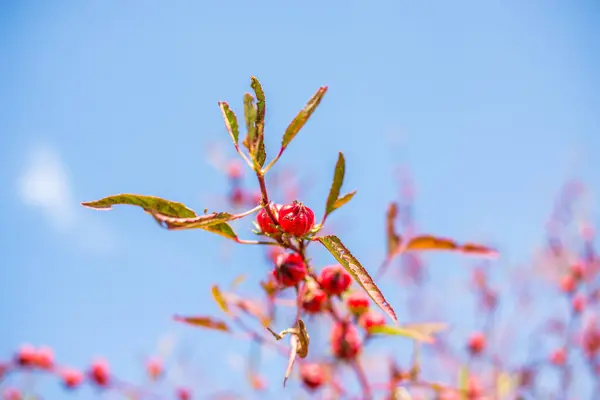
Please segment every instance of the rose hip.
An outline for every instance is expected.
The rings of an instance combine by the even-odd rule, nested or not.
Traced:
[[[296,253],[289,254],[284,254],[278,257],[277,263],[272,273],[277,282],[281,285],[288,287],[295,286],[305,278],[307,274],[307,267],[301,256]]]
[[[313,228],[315,217],[313,211],[298,201],[295,201],[291,204],[282,206],[279,212],[278,221],[281,227],[284,232],[294,236],[301,237],[307,234]]]
[[[319,278],[320,285],[326,293],[330,295],[338,295],[344,292],[350,286],[352,279],[349,273],[340,265],[338,264],[324,267],[321,271]]]

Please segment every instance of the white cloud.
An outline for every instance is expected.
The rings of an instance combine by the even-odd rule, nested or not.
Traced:
[[[58,232],[70,235],[82,247],[88,250],[104,252],[112,250],[116,243],[113,233],[99,221],[90,216],[83,214],[79,202],[74,199],[72,188],[67,168],[56,149],[48,145],[39,143],[28,150],[25,167],[17,181],[17,188],[18,194],[23,204],[40,211],[45,220]]]
[[[65,167],[59,155],[53,148],[43,145],[36,145],[28,154],[26,167],[18,181],[18,187],[19,195],[24,204],[37,208],[41,211],[49,222],[58,230],[65,231],[72,229],[74,222],[75,212],[68,175]]]

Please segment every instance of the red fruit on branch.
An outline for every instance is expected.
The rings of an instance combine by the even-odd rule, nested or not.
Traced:
[[[580,263],[576,263],[570,266],[570,272],[573,277],[576,281],[579,281],[583,279],[585,275],[585,271],[584,266]]]
[[[82,373],[77,370],[68,368],[70,369],[65,369],[61,371],[60,376],[62,377],[63,383],[66,388],[73,389],[77,387],[82,383],[84,378]]]
[[[296,253],[283,254],[279,256],[275,267],[272,274],[276,281],[281,285],[287,287],[295,286],[305,278],[308,272],[307,267],[301,256]]]
[[[365,313],[360,317],[358,322],[360,326],[361,326],[367,331],[371,328],[375,326],[380,326],[385,325],[385,319],[383,315],[376,311],[370,310]]]
[[[162,361],[156,358],[150,358],[146,363],[146,370],[148,375],[151,380],[156,380],[162,375],[163,371],[163,366]]]
[[[34,346],[29,344],[23,344],[19,349],[16,355],[16,362],[21,366],[27,367],[35,365],[37,360],[37,352]]]
[[[302,308],[308,313],[318,313],[322,311],[327,303],[327,294],[323,291],[316,285],[311,285],[307,287],[302,298]],[[315,283],[314,281],[311,283]]]
[[[333,355],[337,358],[343,360],[349,360],[354,358],[361,352],[362,344],[357,329],[351,324],[347,322],[338,322],[333,325],[330,337]]]
[[[273,234],[278,232],[277,228],[269,216],[264,207],[257,214],[256,221],[262,232],[269,234]],[[279,212],[282,206],[278,204],[272,204],[272,203],[268,205],[271,212],[277,221]]]
[[[571,294],[575,291],[577,282],[571,274],[570,274],[563,276],[559,283],[561,291],[567,294]]]
[[[243,174],[243,166],[240,162],[236,161],[233,161],[228,164],[227,169],[227,175],[229,179],[237,181],[238,180],[242,178]]]
[[[279,212],[278,221],[281,227],[284,232],[297,237],[301,237],[307,234],[313,228],[315,217],[313,211],[298,201],[295,201],[291,204],[282,206]]]
[[[338,295],[344,292],[350,285],[352,281],[352,277],[341,265],[337,264],[324,267],[321,271],[319,278],[319,282],[323,290],[330,295]]]
[[[347,296],[345,300],[348,309],[354,316],[359,316],[366,312],[369,308],[370,303],[369,298],[364,291],[358,291],[351,293]]]
[[[110,376],[109,373],[109,367],[107,361],[100,359],[93,362],[89,371],[89,376],[92,381],[97,385],[103,387],[108,385]]]
[[[584,311],[586,301],[585,297],[583,295],[579,294],[574,297],[572,301],[572,308],[574,312],[574,313],[579,314]]]
[[[481,354],[485,350],[486,344],[486,338],[484,334],[480,332],[477,332],[472,334],[469,338],[467,347],[470,353],[474,355]]]
[[[54,364],[54,357],[52,349],[46,346],[43,346],[36,350],[35,359],[35,365],[42,369],[51,369]]]
[[[300,376],[303,383],[307,388],[311,390],[315,390],[322,386],[325,381],[325,371],[323,367],[319,364],[313,363],[304,363],[300,368]]]
[[[552,354],[550,358],[551,362],[556,366],[562,366],[565,364],[566,358],[566,353],[565,349],[561,348],[556,350],[552,353]]]
[[[191,398],[191,393],[188,389],[184,388],[179,388],[176,393],[177,397],[178,400],[190,400]]]

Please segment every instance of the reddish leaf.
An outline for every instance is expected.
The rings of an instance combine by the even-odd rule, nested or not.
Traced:
[[[163,215],[167,217],[180,218],[192,218],[196,217],[196,213],[181,203],[168,200],[153,196],[140,195],[134,194],[119,194],[103,198],[99,200],[81,203],[83,206],[100,210],[104,209],[106,210],[111,209],[113,205],[132,205],[140,207],[150,213],[155,213]]]
[[[197,317],[191,317],[173,316],[176,321],[185,323],[196,326],[228,332],[230,331],[226,323],[222,321],[216,320],[210,317],[205,317],[201,316]]]
[[[397,318],[395,312],[373,280],[366,270],[335,235],[329,235],[328,236],[318,237],[317,240],[327,248],[327,249],[361,286],[378,306],[384,311],[397,323]]]

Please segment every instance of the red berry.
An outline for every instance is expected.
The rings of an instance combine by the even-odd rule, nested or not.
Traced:
[[[284,254],[278,257],[277,264],[273,271],[273,276],[280,285],[287,287],[295,286],[305,278],[307,273],[307,267],[301,256],[296,253],[289,254]]]
[[[23,398],[19,390],[15,388],[9,387],[4,390],[3,395],[3,400],[22,400]]]
[[[89,375],[92,381],[99,386],[104,386],[108,385],[109,379],[110,378],[109,373],[109,367],[107,361],[100,359],[93,362],[89,371]]]
[[[82,373],[80,371],[73,369],[66,369],[61,371],[61,375],[63,382],[64,386],[72,389],[78,387],[82,383],[84,378]]]
[[[234,187],[230,193],[230,197],[229,198],[231,203],[235,206],[242,206],[244,202],[245,198],[245,194],[243,190],[242,189],[238,187]]]
[[[227,174],[230,179],[234,180],[238,180],[242,177],[243,173],[243,168],[241,163],[236,161],[232,161],[227,167]]]
[[[294,203],[280,207],[278,221],[281,227],[284,232],[294,236],[301,237],[307,234],[312,229],[314,222],[314,214],[312,210],[301,203],[297,201],[292,202]]]
[[[37,358],[37,352],[34,346],[27,344],[23,344],[20,348],[16,356],[16,362],[21,366],[32,366],[36,364]]]
[[[580,281],[584,278],[585,272],[583,265],[579,263],[576,263],[570,266],[570,272],[573,277],[576,281]]]
[[[468,341],[468,345],[467,346],[470,353],[476,355],[481,353],[485,350],[486,344],[486,338],[484,334],[480,332],[476,332],[471,335]]]
[[[52,349],[46,346],[41,346],[36,352],[36,358],[35,363],[37,367],[44,369],[51,369],[54,363],[54,357]]]
[[[184,388],[180,388],[178,389],[177,390],[177,399],[180,400],[190,400],[191,398],[191,393],[188,389]]]
[[[162,361],[156,358],[152,358],[147,361],[146,366],[147,373],[151,380],[155,380],[159,378],[162,374],[163,370],[163,366]]]
[[[576,288],[576,282],[573,276],[569,274],[570,275],[566,275],[561,279],[560,284],[560,286],[561,290],[565,293],[570,294],[574,292]]]
[[[258,225],[263,232],[269,234],[273,234],[278,232],[277,227],[273,223],[273,222],[264,208],[262,208],[258,213],[256,219]],[[278,204],[270,204],[269,206],[272,213],[276,220],[278,219],[279,211],[282,206]]]
[[[358,291],[349,294],[345,300],[347,306],[350,312],[354,315],[359,316],[364,313],[369,309],[369,298],[364,291]]]
[[[319,278],[319,281],[324,291],[330,295],[338,295],[344,292],[350,286],[352,279],[349,273],[340,265],[338,264],[324,267],[321,271]]]
[[[572,301],[572,307],[574,312],[578,314],[582,312],[585,306],[586,300],[581,294],[579,294],[574,297]]]
[[[318,389],[324,383],[325,379],[325,371],[323,367],[319,364],[313,363],[303,363],[300,368],[300,373],[301,379],[303,383],[308,389],[313,390]]]
[[[327,302],[327,294],[323,291],[317,287],[309,287],[305,292],[302,299],[302,306],[304,310],[308,313],[316,313],[321,312],[324,308]]]
[[[385,319],[383,315],[378,312],[373,310],[369,310],[360,317],[358,322],[360,326],[361,326],[368,332],[371,327],[385,325]]]
[[[344,360],[354,359],[361,351],[361,341],[358,332],[354,326],[346,322],[338,322],[333,325],[330,337],[331,341],[332,351],[335,357]]]
[[[566,353],[565,349],[561,348],[554,351],[551,356],[551,361],[554,365],[559,366],[563,366],[566,360]]]

